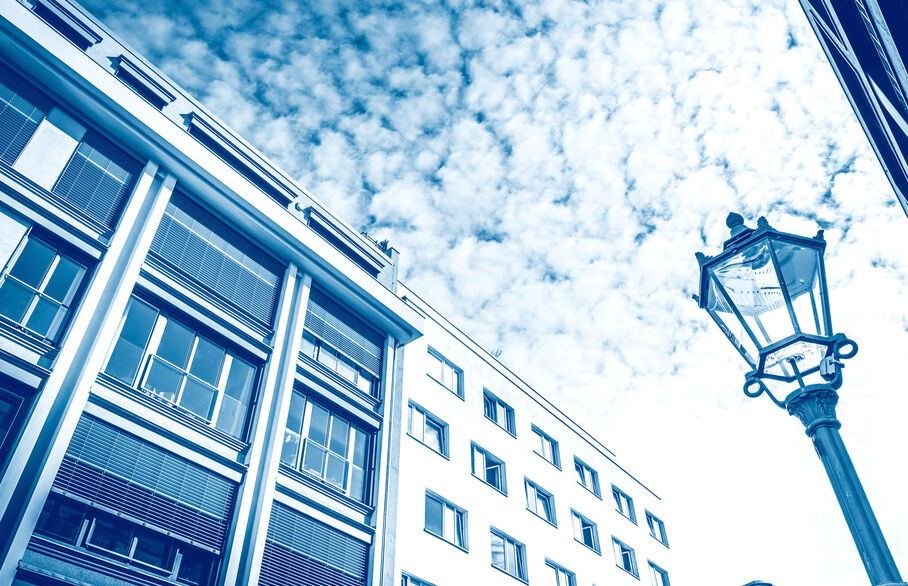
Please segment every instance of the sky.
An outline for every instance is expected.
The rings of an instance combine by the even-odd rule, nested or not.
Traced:
[[[780,586],[851,586],[868,582],[825,474],[800,423],[764,397],[749,400],[741,391],[746,366],[691,297],[699,283],[695,251],[715,254],[726,238],[725,215],[738,210],[753,227],[761,214],[777,229],[811,235],[825,228],[833,326],[858,342],[861,352],[847,363],[838,411],[842,433],[896,559],[908,573],[908,549],[904,415],[908,409],[903,380],[908,323],[905,299],[908,267],[906,219],[796,0],[669,0],[494,2],[211,2],[84,0],[85,7],[347,221],[400,250],[403,281],[607,444],[627,467],[665,499],[672,585],[741,585],[759,578]]]

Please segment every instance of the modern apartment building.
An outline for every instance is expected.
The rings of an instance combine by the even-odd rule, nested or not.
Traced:
[[[801,5],[863,128],[904,210],[908,214],[908,71],[905,66],[905,58],[908,54],[908,8],[901,0],[800,0]]]
[[[64,0],[0,0],[0,584],[190,584],[344,586],[529,582],[562,585],[629,583],[637,577],[667,586],[668,543],[659,498],[615,463],[614,455],[397,281],[398,253],[345,223],[77,5]]]
[[[505,586],[527,583],[549,586],[638,585],[669,586],[670,542],[659,496],[619,465],[611,451],[489,354],[401,283],[397,292],[425,317],[424,335],[403,349],[403,396],[396,444],[392,442],[392,459],[401,462],[396,493],[398,515],[386,543],[393,548],[394,574],[403,586],[474,584]]]

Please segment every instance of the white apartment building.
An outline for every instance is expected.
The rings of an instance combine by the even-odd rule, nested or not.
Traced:
[[[514,586],[522,582],[548,586],[669,585],[670,555],[668,533],[660,497],[620,465],[611,451],[412,292],[399,283],[398,293],[426,318],[423,335],[404,349],[400,422],[391,456],[399,449],[398,512],[388,545],[394,544],[394,571],[402,586],[453,586],[457,585]]]

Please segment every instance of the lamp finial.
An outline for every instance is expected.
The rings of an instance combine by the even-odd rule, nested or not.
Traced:
[[[744,225],[744,218],[739,214],[734,212],[730,212],[726,220],[726,224],[730,229],[732,237],[736,236],[747,229]]]

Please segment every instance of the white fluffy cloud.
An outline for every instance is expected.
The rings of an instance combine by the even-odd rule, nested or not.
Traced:
[[[715,251],[725,238],[724,215],[734,209],[753,219],[763,214],[780,229],[810,233],[825,227],[835,324],[861,343],[862,352],[848,365],[840,409],[844,434],[897,559],[908,560],[908,515],[901,492],[907,475],[897,456],[906,448],[899,417],[908,406],[898,366],[904,362],[907,323],[905,218],[795,0],[540,1],[532,3],[412,2],[400,5],[330,2],[115,3],[86,0],[87,7],[346,219],[400,248],[405,281],[489,349],[502,349],[502,360],[588,426],[668,502],[673,583],[723,586],[763,578],[781,586],[850,586],[866,579],[822,470],[798,422],[764,400],[746,400],[741,391],[743,365],[689,298],[697,283],[696,250]]]

